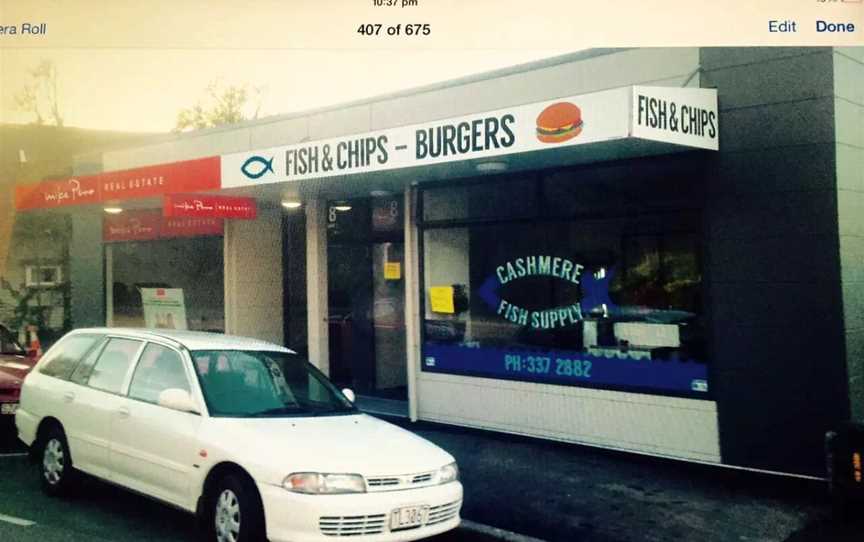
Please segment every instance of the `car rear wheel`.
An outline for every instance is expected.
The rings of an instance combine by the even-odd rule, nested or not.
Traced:
[[[55,427],[48,430],[41,442],[42,443],[39,463],[42,489],[50,496],[57,496],[68,495],[74,483],[74,471],[66,437],[61,428]]]
[[[264,540],[264,514],[260,498],[253,483],[249,480],[234,474],[228,474],[216,486],[211,498],[212,529],[210,539],[219,542],[259,542]]]

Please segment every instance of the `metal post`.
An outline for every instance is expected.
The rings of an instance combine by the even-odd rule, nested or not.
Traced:
[[[409,406],[409,417],[412,422],[418,421],[418,371],[420,356],[420,331],[419,298],[420,286],[418,282],[419,278],[419,263],[416,220],[414,215],[415,211],[414,201],[416,197],[416,188],[408,187],[405,192],[404,200],[405,218],[404,225],[405,253],[405,320],[406,344],[406,372]]]

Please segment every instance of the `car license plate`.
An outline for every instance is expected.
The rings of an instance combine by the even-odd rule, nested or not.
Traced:
[[[18,408],[18,403],[5,403],[0,406],[0,415],[14,415]]]
[[[395,509],[391,514],[390,530],[396,530],[420,526],[425,524],[428,514],[429,506],[411,506]]]

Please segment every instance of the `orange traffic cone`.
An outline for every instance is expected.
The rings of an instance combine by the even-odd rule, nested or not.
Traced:
[[[35,359],[39,359],[42,355],[42,351],[41,344],[38,337],[38,327],[33,325],[28,326],[29,335],[29,339],[28,356]]]

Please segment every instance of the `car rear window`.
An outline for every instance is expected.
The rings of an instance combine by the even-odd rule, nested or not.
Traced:
[[[65,337],[58,342],[46,355],[40,363],[38,372],[45,375],[63,379],[68,379],[81,359],[94,345],[100,337],[93,335],[75,335]]]

